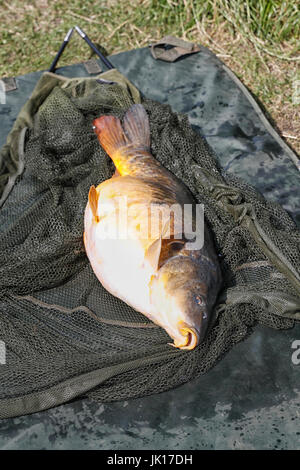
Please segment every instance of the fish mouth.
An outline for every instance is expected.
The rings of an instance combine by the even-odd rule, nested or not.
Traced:
[[[197,345],[199,341],[199,335],[198,331],[194,328],[189,326],[182,326],[179,330],[181,337],[180,339],[175,339],[173,344],[172,342],[171,345],[177,348],[184,350],[190,350],[194,349]]]

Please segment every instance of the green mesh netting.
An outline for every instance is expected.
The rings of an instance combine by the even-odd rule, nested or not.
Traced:
[[[139,93],[113,73],[105,77],[121,83],[105,83],[90,79],[52,81],[46,77],[17,122],[2,153],[2,161],[11,162],[18,176],[10,187],[0,212],[0,339],[6,344],[6,364],[0,366],[0,417],[14,416],[44,409],[83,395],[102,401],[111,401],[161,392],[193,379],[206,372],[230,349],[249,334],[257,322],[277,329],[292,327],[295,320],[300,319],[300,235],[293,221],[280,206],[267,201],[250,186],[231,176],[223,174],[205,141],[191,129],[186,116],[173,113],[169,106],[142,99],[150,119],[152,154],[187,185],[199,203],[203,203],[207,222],[213,234],[220,259],[225,283],[215,309],[216,322],[203,343],[193,351],[178,351],[166,344],[171,340],[165,331],[106,291],[95,277],[85,254],[83,242],[83,216],[90,186],[111,177],[114,170],[112,163],[100,146],[92,128],[92,120],[102,114],[112,114],[121,118],[132,103],[140,100]],[[25,125],[30,126],[20,134]]]

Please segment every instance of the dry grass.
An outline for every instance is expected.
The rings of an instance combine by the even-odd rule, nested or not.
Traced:
[[[1,47],[0,52],[0,76],[9,76],[22,74],[49,67],[67,30],[76,23],[87,32],[93,41],[103,46],[110,54],[134,48],[145,46],[167,34],[172,34],[208,46],[227,65],[231,68],[262,104],[279,132],[296,152],[300,153],[300,123],[298,117],[300,96],[299,43],[298,39],[300,19],[296,4],[274,0],[244,0],[212,0],[208,1],[184,0],[180,1],[170,0],[102,0],[102,2],[74,0],[70,2],[61,0],[36,0],[29,3],[18,0],[0,0]],[[60,63],[61,65],[84,61],[91,55],[86,44],[75,34]]]

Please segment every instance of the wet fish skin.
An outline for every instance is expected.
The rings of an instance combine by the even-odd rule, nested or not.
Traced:
[[[159,325],[163,327],[174,340],[173,345],[181,349],[193,349],[203,340],[212,317],[213,306],[216,300],[221,284],[221,272],[211,235],[205,225],[204,232],[204,246],[198,250],[187,250],[187,240],[178,237],[178,230],[183,228],[173,217],[170,224],[170,212],[168,208],[174,204],[178,204],[183,208],[185,204],[195,204],[194,198],[185,185],[159,163],[150,153],[150,133],[148,116],[142,105],[133,105],[125,114],[123,127],[118,119],[112,116],[102,116],[93,122],[100,144],[112,159],[116,167],[117,175],[101,184],[96,188],[91,188],[85,214],[85,241],[86,251],[96,275],[105,288]],[[132,215],[129,219],[129,238],[123,241],[99,238],[105,227],[113,227],[117,202],[125,195],[127,200],[127,209],[132,210]],[[162,211],[161,231],[168,224],[170,232],[167,237],[163,232],[158,238],[142,237],[138,229],[145,221],[146,208],[154,205],[167,211]],[[157,222],[151,212],[150,223]],[[109,209],[103,209],[108,202]]]

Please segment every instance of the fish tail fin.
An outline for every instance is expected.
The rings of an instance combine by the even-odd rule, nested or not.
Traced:
[[[108,155],[113,159],[113,155],[128,144],[126,137],[119,119],[113,116],[108,115],[104,115],[99,118],[95,119],[93,122],[95,132],[101,145]]]
[[[150,147],[150,129],[148,116],[144,108],[141,104],[133,104],[126,113],[124,119],[124,130],[130,144],[134,147],[142,148],[149,151]]]
[[[94,129],[100,143],[104,149],[112,159],[115,153],[124,150],[123,154],[126,154],[126,149],[134,150],[136,149],[149,151],[150,147],[150,129],[148,116],[144,108],[141,104],[135,104],[129,108],[124,117],[124,123],[123,128],[119,119],[113,116],[105,115],[98,118],[93,121]]]

